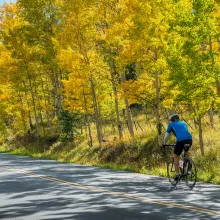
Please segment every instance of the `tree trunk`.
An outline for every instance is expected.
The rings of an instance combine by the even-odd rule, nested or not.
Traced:
[[[204,145],[203,138],[202,123],[202,118],[200,115],[198,118],[199,135],[200,150],[203,157],[204,155]]]
[[[40,99],[38,94],[36,86],[34,86],[34,91],[38,104],[38,110],[40,118],[41,126],[43,131],[43,135],[45,138],[46,135],[44,125],[43,119],[42,110],[40,103]],[[34,84],[37,85],[35,78],[34,79]]]
[[[51,94],[49,86],[48,78],[46,76],[46,88],[48,96],[48,105],[51,106],[52,106],[52,101]],[[53,118],[53,110],[52,110],[48,112],[49,127],[51,132],[52,132],[52,122],[51,122]]]
[[[21,92],[17,92],[17,94],[19,97],[20,101],[22,105],[21,113],[21,117],[23,124],[24,133],[26,133],[27,129],[26,121],[25,114],[24,106],[21,94],[19,93]]]
[[[60,82],[58,71],[57,69],[55,70],[52,69],[51,72],[52,70],[52,79],[53,91],[52,93],[53,97],[53,101],[55,109],[54,110],[53,116],[56,116],[54,115],[60,116],[60,113],[62,109],[62,95],[59,94],[60,90],[60,89],[62,86],[61,82]],[[61,75],[61,70],[60,72],[60,76]],[[61,78],[62,78],[61,76],[60,77]]]
[[[89,135],[89,145],[92,146],[93,146],[93,142],[92,138],[91,129],[88,116],[88,110],[86,98],[84,89],[83,87],[83,91],[84,105],[86,113],[85,117],[86,123],[88,127]]]
[[[125,105],[125,109],[126,113],[128,126],[129,132],[132,137],[134,136],[134,130],[133,126],[134,127],[133,125],[132,116],[129,104],[128,99],[125,98],[124,101]],[[122,76],[122,80],[123,82],[126,81],[125,73],[123,73]],[[126,92],[125,90],[124,92]]]
[[[30,77],[28,78],[30,89],[32,99],[33,109],[34,107],[34,112],[36,127],[36,131],[38,137],[39,135],[39,127],[37,115],[36,103],[35,99],[35,95],[33,89],[33,85],[31,80]]]
[[[110,64],[111,74],[111,78],[112,86],[114,94],[115,104],[115,109],[117,120],[118,130],[119,134],[119,138],[122,139],[123,139],[122,127],[122,123],[120,119],[119,109],[118,100],[118,94],[116,86],[115,78],[116,72],[113,59],[111,58]]]
[[[218,77],[217,79],[218,76],[216,76],[216,81],[217,93],[219,97],[220,95],[220,83]],[[219,73],[217,74],[219,75]]]
[[[208,112],[210,120],[211,127],[214,128],[214,118],[213,109],[211,106],[211,108]]]
[[[160,117],[160,80],[158,74],[160,73],[156,72],[158,73],[155,73],[155,81],[156,97],[156,124],[158,135],[158,142],[159,146],[162,146],[163,142],[162,131],[162,125]]]
[[[25,94],[25,95],[28,107],[28,116],[29,122],[30,130],[33,130],[33,124],[31,115],[30,106],[30,102],[28,101],[28,97],[26,89],[27,88],[25,83],[23,80],[23,85],[25,89],[24,88]]]
[[[90,81],[92,93],[93,101],[94,113],[96,125],[97,135],[99,143],[100,145],[102,142],[102,135],[100,123],[100,117],[98,107],[97,100],[96,96],[94,83],[92,79],[90,77]]]
[[[44,102],[46,109],[46,113],[47,125],[49,128],[49,132],[51,135],[52,129],[51,121],[50,119],[50,115],[48,110],[48,106],[50,103],[50,99],[49,101],[46,97],[46,91],[44,87],[45,86],[43,85],[47,83],[44,83],[43,79],[42,74],[41,76],[41,85],[44,98]]]

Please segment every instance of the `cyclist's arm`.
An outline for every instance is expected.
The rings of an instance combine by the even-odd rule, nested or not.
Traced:
[[[164,145],[165,145],[170,135],[170,133],[166,132],[164,138]]]
[[[172,123],[169,124],[164,137],[164,145],[165,145],[172,131]]]

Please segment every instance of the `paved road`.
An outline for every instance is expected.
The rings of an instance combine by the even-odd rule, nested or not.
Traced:
[[[199,183],[193,190],[188,189],[184,183],[181,183],[176,190],[171,187],[167,179],[145,175],[125,172],[121,172],[93,167],[67,163],[62,163],[51,160],[44,160],[4,154],[0,154],[0,219],[27,220],[42,220],[51,219],[56,220],[60,219],[81,220],[152,220],[201,219],[220,219],[220,186]]]

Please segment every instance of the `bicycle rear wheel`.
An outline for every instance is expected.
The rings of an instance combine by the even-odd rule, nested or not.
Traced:
[[[176,174],[174,164],[174,158],[172,157],[167,163],[167,175],[170,183],[174,186],[176,186],[178,182],[178,181],[175,180]]]
[[[186,168],[187,175],[186,176],[186,185],[190,188],[192,189],[196,184],[197,178],[197,172],[196,167],[193,161],[191,159],[187,161],[186,165],[185,169]]]

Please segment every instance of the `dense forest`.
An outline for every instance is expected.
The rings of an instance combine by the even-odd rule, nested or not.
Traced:
[[[168,116],[173,113],[178,113],[194,132],[201,155],[205,156],[204,128],[210,135],[219,125],[220,92],[220,0],[214,0],[76,0],[17,0],[16,4],[12,3],[5,3],[0,9],[0,126],[1,144],[24,137],[32,137],[34,141],[46,138],[52,142],[57,141],[68,143],[78,146],[82,143],[90,147],[95,146],[101,146],[106,143],[150,135],[155,132],[156,141],[155,148],[162,145],[163,137],[168,122]]]

